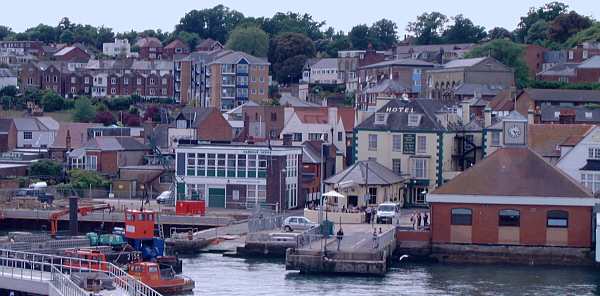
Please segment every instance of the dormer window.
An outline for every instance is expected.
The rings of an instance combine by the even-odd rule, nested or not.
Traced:
[[[420,124],[421,116],[420,114],[416,114],[410,113],[408,116],[408,126],[411,127],[418,127]]]
[[[388,114],[384,113],[376,113],[375,115],[375,119],[374,123],[377,124],[386,124],[387,120],[387,118]]]

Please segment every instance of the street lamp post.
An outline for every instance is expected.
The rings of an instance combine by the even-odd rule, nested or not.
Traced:
[[[282,189],[283,184],[282,181],[282,175],[286,173],[286,169],[284,168],[282,168],[279,175],[279,187],[280,203],[280,212],[285,213],[285,207],[284,207],[282,202],[283,198]],[[284,210],[281,211],[281,209],[282,209]],[[286,199],[287,201],[287,196]]]

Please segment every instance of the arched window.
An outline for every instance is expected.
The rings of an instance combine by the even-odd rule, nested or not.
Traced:
[[[558,228],[567,228],[568,226],[568,213],[567,211],[557,210],[551,210],[547,212],[547,227]]]
[[[451,210],[451,224],[454,225],[472,225],[472,211],[471,209],[463,208],[456,208]]]
[[[520,212],[517,210],[509,209],[499,210],[499,226],[520,226]]]

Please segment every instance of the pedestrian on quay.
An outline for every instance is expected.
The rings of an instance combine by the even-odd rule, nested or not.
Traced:
[[[417,215],[417,230],[419,229],[421,225],[422,217],[420,212],[418,212]]]
[[[370,223],[371,221],[371,208],[369,207],[368,206],[365,210],[365,221],[366,223]]]
[[[373,207],[371,211],[371,224],[375,224],[376,220],[376,215],[377,211],[375,207]]]
[[[426,228],[429,224],[428,219],[429,217],[427,212],[425,212],[423,217],[424,225]]]
[[[341,242],[343,238],[344,234],[343,230],[340,224],[340,227],[337,233],[337,249],[339,252],[340,248]]]
[[[378,247],[378,236],[376,228],[374,228],[373,231],[373,238],[372,236],[373,244],[373,249],[377,249]]]
[[[412,214],[411,212],[410,221],[412,224],[412,228],[414,229],[415,227],[416,219],[414,211]]]

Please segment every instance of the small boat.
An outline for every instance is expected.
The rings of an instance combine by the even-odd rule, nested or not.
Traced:
[[[160,265],[155,262],[136,262],[128,265],[128,273],[132,276],[160,293],[167,294],[175,294],[188,292],[192,291],[195,286],[195,281],[180,275],[176,275],[175,271],[171,268],[165,269],[160,269]]]

